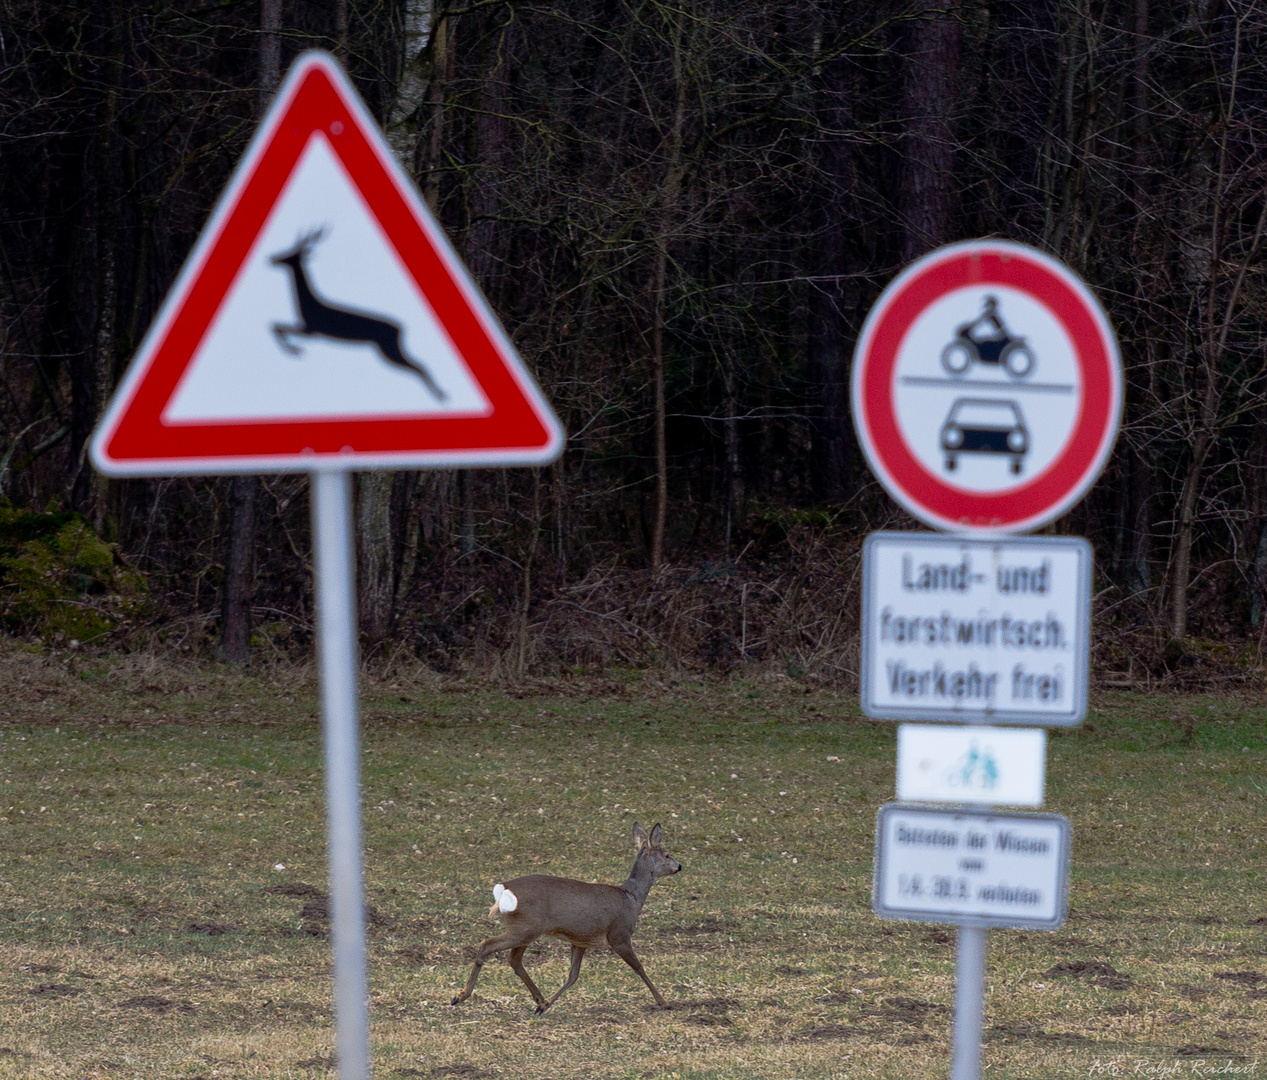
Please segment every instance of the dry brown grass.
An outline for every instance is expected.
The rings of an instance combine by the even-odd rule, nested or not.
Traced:
[[[947,1069],[954,962],[953,930],[877,921],[868,909],[873,812],[892,793],[893,727],[858,720],[853,698],[783,680],[653,684],[634,671],[507,691],[396,669],[366,685],[365,792],[374,1050],[377,1076],[730,1080],[939,1076]],[[330,1075],[329,950],[317,894],[324,886],[321,768],[311,671],[282,667],[253,675],[143,658],[67,658],[9,651],[0,655],[0,857],[0,1078],[315,1077]],[[1102,699],[1086,729],[1052,738],[1048,807],[1072,817],[1075,841],[1070,923],[1058,933],[992,933],[985,1059],[990,1077],[1087,1077],[1097,1063],[1250,1066],[1267,1048],[1267,905],[1264,901],[1264,717],[1258,705],[1205,698],[1131,700]],[[466,976],[469,949],[493,927],[485,916],[492,882],[527,869],[618,881],[628,870],[633,819],[662,822],[685,871],[653,889],[636,941],[649,973],[676,1008],[664,1013],[616,957],[591,956],[577,985],[543,1018],[505,965],[488,965],[470,1003],[446,1004]],[[563,982],[568,950],[543,942],[529,959],[543,989]]]

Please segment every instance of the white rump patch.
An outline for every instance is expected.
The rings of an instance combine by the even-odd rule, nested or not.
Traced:
[[[518,900],[514,893],[507,889],[501,882],[493,887],[494,908],[502,913],[509,913],[517,910]]]

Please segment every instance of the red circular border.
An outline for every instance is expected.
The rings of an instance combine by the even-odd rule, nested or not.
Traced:
[[[1082,294],[1083,288],[1022,246],[985,243],[960,246],[926,257],[926,265],[916,264],[879,299],[865,329],[860,374],[855,379],[855,408],[864,447],[876,470],[915,514],[941,526],[1002,530],[1031,524],[1071,502],[1093,481],[1107,451],[1106,442],[1115,431],[1120,398],[1119,365],[1106,319]],[[1002,284],[1027,293],[1061,323],[1072,342],[1083,379],[1078,419],[1063,452],[1045,471],[1026,484],[1002,493],[974,494],[946,485],[910,453],[896,420],[894,405],[894,370],[902,340],[920,314],[939,298],[962,286]]]

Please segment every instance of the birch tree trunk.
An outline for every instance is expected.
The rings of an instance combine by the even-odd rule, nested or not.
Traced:
[[[413,519],[406,494],[403,507],[394,495],[413,488],[412,479],[401,473],[378,471],[358,474],[356,496],[359,630],[371,646],[382,644],[395,622],[405,552],[412,550],[406,531]],[[387,117],[388,144],[407,167],[415,153],[418,140],[415,125],[428,88],[422,61],[432,32],[433,5],[429,0],[410,0],[405,9],[405,54],[401,80]],[[347,21],[346,0],[340,0],[338,32],[346,49]]]

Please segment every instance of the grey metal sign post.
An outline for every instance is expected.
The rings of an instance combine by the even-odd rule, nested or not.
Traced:
[[[984,1007],[987,931],[984,927],[959,927],[957,938],[956,975],[951,1072],[951,1080],[977,1080],[980,1074],[980,1054]]]
[[[370,1071],[367,955],[365,931],[360,810],[357,615],[351,500],[352,473],[342,470],[311,473],[311,507],[322,718],[326,770],[329,882],[334,980],[336,1046],[341,1080],[368,1080]]]

